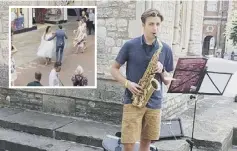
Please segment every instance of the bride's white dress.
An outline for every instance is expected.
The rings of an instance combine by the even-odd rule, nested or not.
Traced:
[[[52,58],[54,52],[56,52],[56,44],[54,39],[50,41],[47,41],[47,39],[48,39],[53,36],[52,35],[50,32],[50,34],[46,34],[44,38],[44,34],[41,38],[41,43],[38,49],[37,56],[47,58],[45,57],[49,58]]]

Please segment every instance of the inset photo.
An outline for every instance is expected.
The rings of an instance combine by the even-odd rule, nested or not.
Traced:
[[[96,6],[85,6],[81,7],[77,6],[61,6],[61,8],[54,6],[53,7],[47,6],[10,6],[9,19],[9,32],[12,36],[9,36],[9,48],[11,48],[9,58],[9,64],[11,68],[9,70],[9,88],[67,88],[97,88],[97,69],[96,60],[97,56],[96,43]]]

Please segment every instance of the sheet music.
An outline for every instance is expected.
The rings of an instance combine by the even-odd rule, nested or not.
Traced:
[[[197,86],[202,75],[202,73],[205,68],[207,60],[206,58],[179,58],[176,67],[173,77],[174,79],[178,79],[173,81],[172,81],[168,91],[168,93],[189,93],[192,91],[194,92],[195,90],[190,89],[193,88],[197,88]]]
[[[237,87],[236,89],[237,81],[237,62],[220,58],[208,58],[210,59],[202,58],[179,58],[173,77],[173,78],[178,80],[172,81],[168,91],[168,93],[187,93],[191,94],[191,93],[211,95],[221,95],[229,97],[234,97],[237,93]],[[204,74],[206,66],[208,68]]]

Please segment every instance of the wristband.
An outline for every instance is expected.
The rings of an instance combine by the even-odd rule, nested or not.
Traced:
[[[124,87],[125,86],[126,89],[128,86],[128,80],[126,80],[125,83]]]

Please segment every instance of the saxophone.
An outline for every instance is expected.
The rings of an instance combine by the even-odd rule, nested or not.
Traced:
[[[159,44],[159,48],[153,55],[151,59],[145,72],[142,77],[139,81],[138,85],[139,85],[142,87],[143,93],[142,95],[137,95],[133,94],[132,99],[133,100],[132,102],[133,106],[135,106],[139,108],[141,108],[145,107],[151,96],[155,90],[160,90],[159,81],[154,78],[155,76],[155,70],[157,66],[157,63],[159,58],[159,54],[161,53],[163,46],[161,41],[157,38],[156,38]]]

